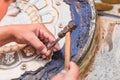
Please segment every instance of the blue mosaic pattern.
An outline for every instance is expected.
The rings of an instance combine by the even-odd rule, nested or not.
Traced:
[[[89,31],[90,21],[92,17],[90,5],[88,4],[87,0],[80,2],[75,1],[71,0],[68,0],[67,2],[70,6],[71,8],[71,12],[72,18],[74,22],[77,26],[77,28],[72,32],[71,37],[72,48],[71,53],[72,55],[70,56],[75,56],[78,52],[79,49],[84,47],[89,37]],[[64,50],[61,51],[64,53]]]

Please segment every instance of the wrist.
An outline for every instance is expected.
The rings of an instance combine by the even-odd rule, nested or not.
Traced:
[[[1,27],[0,30],[0,35],[3,37],[1,39],[8,42],[14,41],[14,35],[13,37],[14,33],[14,32],[11,27],[5,26],[3,27]]]

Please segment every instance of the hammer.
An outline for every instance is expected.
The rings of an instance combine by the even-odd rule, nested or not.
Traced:
[[[77,27],[73,21],[70,21],[67,26],[66,25],[62,31],[58,33],[58,38],[47,48],[48,50],[55,46],[55,45],[58,41],[64,37],[65,37],[65,62],[64,65],[65,63],[64,68],[67,72],[69,69],[70,58],[71,48],[71,42],[70,35],[72,31],[76,29],[76,27]]]

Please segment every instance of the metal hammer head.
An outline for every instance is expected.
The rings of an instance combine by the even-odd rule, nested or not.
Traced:
[[[64,37],[66,33],[70,31],[71,32],[75,29],[76,29],[77,26],[76,25],[73,21],[70,21],[68,25],[65,27],[64,28],[61,32],[58,33],[58,35],[61,39],[62,38]]]

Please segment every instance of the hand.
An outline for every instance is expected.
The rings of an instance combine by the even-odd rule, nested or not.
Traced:
[[[7,29],[8,29],[10,34],[12,35],[11,39],[13,40],[11,41],[17,41],[15,42],[25,44],[32,45],[37,51],[37,52],[41,53],[43,56],[43,58],[45,58],[50,55],[53,50],[53,49],[54,48],[57,50],[58,50],[60,49],[58,44],[55,45],[55,47],[52,48],[52,49],[47,51],[47,46],[49,46],[55,39],[55,38],[51,32],[47,30],[47,28],[42,24],[24,24],[20,25],[11,25],[5,28]],[[6,27],[2,27],[4,28]]]
[[[70,70],[68,72],[64,70],[62,71],[54,77],[53,76],[52,80],[81,80],[80,75],[79,67],[74,63],[72,61],[70,64]]]

